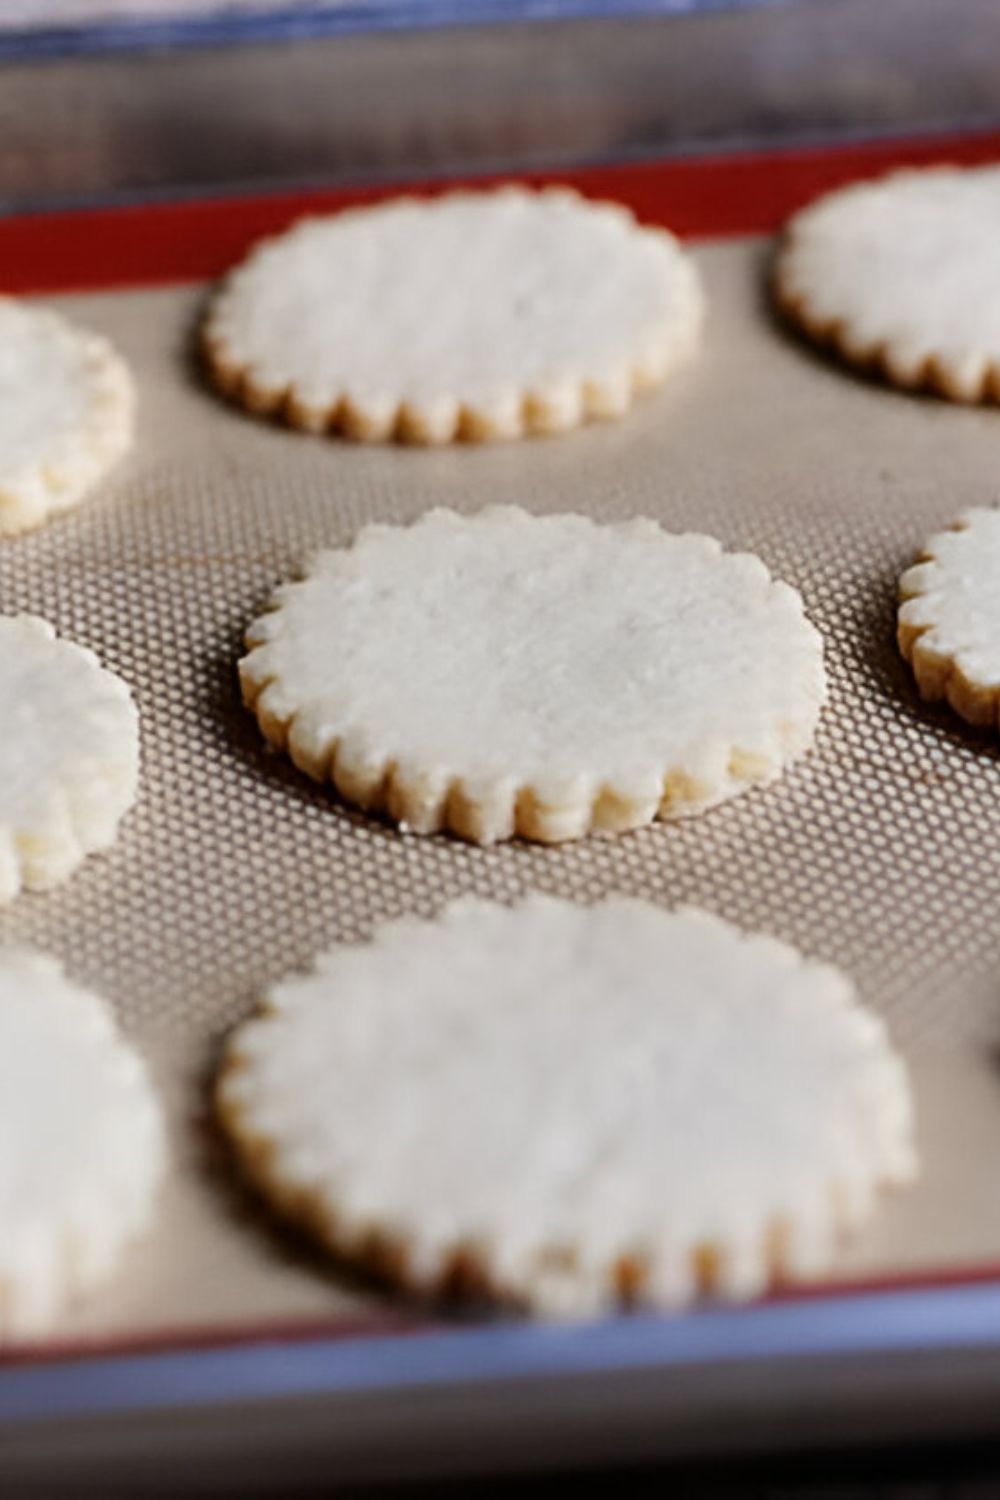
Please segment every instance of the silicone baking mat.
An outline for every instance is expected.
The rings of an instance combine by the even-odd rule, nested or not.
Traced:
[[[302,436],[242,415],[204,387],[191,351],[205,285],[149,286],[213,275],[256,234],[336,195],[134,209],[0,223],[0,278],[11,290],[45,290],[52,304],[111,336],[135,369],[141,409],[135,452],[90,504],[46,529],[0,546],[1,608],[36,611],[97,653],[132,684],[143,716],[143,794],[112,853],[90,861],[59,893],[25,898],[0,916],[0,937],[39,944],[112,999],[128,1031],[152,1059],[174,1120],[174,1166],[153,1233],[128,1257],[119,1279],[68,1317],[58,1337],[106,1340],[304,1323],[376,1327],[399,1314],[390,1303],[334,1277],[304,1244],[273,1226],[235,1182],[205,1117],[206,1084],[222,1034],[252,1009],[258,991],[333,941],[363,939],[382,918],[434,911],[449,898],[471,892],[506,901],[531,888],[589,901],[611,891],[703,905],[846,967],[914,1064],[925,1172],[919,1188],[895,1200],[842,1257],[838,1282],[959,1274],[1000,1262],[1000,1198],[994,1189],[1000,1106],[992,1054],[1000,1038],[1000,771],[995,744],[919,703],[893,643],[895,579],[926,535],[967,507],[997,499],[1000,413],[896,394],[827,362],[776,326],[763,291],[770,241],[726,231],[764,228],[818,187],[896,159],[880,150],[578,173],[583,188],[631,201],[645,218],[716,235],[694,245],[711,308],[704,353],[626,419],[560,439],[435,452],[360,447]],[[315,547],[346,543],[369,520],[407,522],[435,503],[470,511],[498,501],[611,518],[642,514],[752,550],[801,591],[825,638],[832,694],[814,751],[779,783],[689,822],[551,849],[515,844],[484,850],[444,838],[409,838],[340,804],[265,749],[235,690],[241,631],[278,583]],[[1000,141],[977,140],[959,148],[972,159],[1000,153]]]

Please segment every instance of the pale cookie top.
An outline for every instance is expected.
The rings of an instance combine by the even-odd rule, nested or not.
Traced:
[[[1000,700],[1000,510],[975,507],[964,513],[951,528],[932,537],[923,548],[922,561],[905,572],[900,580],[899,643],[904,655],[912,662],[922,694],[931,699],[947,697],[957,711],[974,723],[997,726]]]
[[[375,1235],[400,1281],[419,1290],[445,1283],[458,1262],[474,1266],[491,1292],[553,1310],[591,1310],[634,1292],[653,1303],[683,1301],[703,1289],[742,1297],[759,1293],[776,1273],[815,1272],[827,1266],[838,1230],[866,1215],[878,1185],[908,1178],[915,1166],[909,1081],[880,1020],[860,1006],[846,977],[768,938],[745,935],[713,916],[615,897],[588,908],[536,895],[512,909],[477,901],[458,902],[434,922],[398,921],[380,928],[368,946],[337,946],[318,960],[312,973],[277,986],[264,1014],[235,1033],[219,1088],[220,1109],[253,1175],[286,1211],[307,1221],[340,1253],[365,1257],[367,1236]]]
[[[39,889],[61,883],[88,852],[103,849],[113,841],[120,818],[136,798],[139,757],[138,714],[125,682],[101,666],[93,652],[57,637],[51,625],[33,616],[0,616],[0,720],[5,728],[0,740],[0,901],[12,899],[23,886]]]
[[[617,415],[627,407],[634,387],[655,383],[695,345],[703,303],[696,271],[672,234],[638,226],[628,209],[612,203],[591,203],[566,188],[536,192],[514,187],[490,192],[461,192],[429,200],[408,198],[303,222],[257,248],[229,279],[210,311],[205,333],[209,361],[224,388],[264,413],[282,406],[293,422],[309,428],[339,427],[354,437],[441,442],[460,436],[487,438],[575,426],[589,415]]]
[[[1000,166],[969,169],[942,167],[906,171],[834,191],[792,218],[777,267],[778,296],[811,333],[832,338],[848,358],[858,361],[880,360],[892,380],[905,385],[930,384],[954,399],[973,400],[1000,395],[1000,279],[995,252],[1000,230]]]
[[[131,437],[134,400],[129,370],[105,338],[78,328],[55,313],[11,298],[0,297],[0,533],[21,531],[41,523],[49,514],[74,506],[128,448]]]
[[[793,588],[772,580],[763,562],[750,554],[728,554],[709,536],[670,534],[648,519],[603,526],[576,514],[535,517],[515,508],[491,508],[471,518],[436,509],[409,527],[368,526],[350,549],[318,553],[302,581],[279,590],[273,611],[251,625],[241,672],[244,694],[269,738],[316,778],[331,778],[345,796],[366,806],[383,807],[419,832],[448,827],[484,842],[518,833],[548,840],[575,837],[593,827],[617,829],[703,809],[752,783],[771,779],[811,741],[825,690],[821,642]]]
[[[160,1112],[141,1061],[117,1033],[110,1010],[102,1000],[71,983],[54,960],[19,949],[0,949],[0,1337],[37,1332],[51,1324],[64,1302],[109,1274],[123,1246],[148,1220],[166,1155]]]

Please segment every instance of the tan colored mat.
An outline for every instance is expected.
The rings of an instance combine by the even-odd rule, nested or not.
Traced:
[[[1000,1258],[1000,1200],[993,1175],[1000,1144],[1000,1087],[990,1056],[1000,1037],[1000,764],[993,744],[918,702],[893,644],[894,580],[924,537],[968,504],[991,503],[1000,491],[1000,414],[897,395],[829,365],[775,330],[760,297],[763,247],[753,241],[700,251],[711,302],[705,355],[623,421],[562,439],[437,452],[360,448],[294,435],[244,417],[202,388],[189,362],[190,334],[201,294],[185,290],[55,299],[57,304],[113,337],[135,367],[141,410],[137,452],[92,504],[41,532],[0,546],[0,608],[39,611],[122,673],[136,689],[144,724],[144,793],[112,854],[89,862],[60,893],[26,898],[0,918],[0,936],[41,944],[115,1001],[127,1027],[154,1058],[175,1106],[179,1161],[154,1236],[132,1256],[120,1281],[68,1321],[65,1333],[102,1333],[344,1313],[356,1304],[309,1256],[248,1212],[196,1117],[218,1036],[251,1008],[256,991],[336,938],[362,938],[382,916],[429,912],[464,891],[506,899],[532,886],[585,899],[618,889],[668,902],[695,901],[847,967],[915,1060],[927,1171],[920,1189],[891,1205],[843,1263],[865,1274]],[[340,806],[263,749],[254,722],[240,709],[233,672],[242,628],[306,551],[346,540],[368,519],[407,520],[436,502],[468,510],[499,501],[613,517],[642,513],[758,551],[774,571],[799,587],[827,642],[833,696],[812,756],[774,788],[749,794],[697,820],[552,850],[515,844],[485,851],[447,840],[404,837]]]

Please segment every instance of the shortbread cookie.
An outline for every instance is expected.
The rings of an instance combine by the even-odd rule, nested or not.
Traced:
[[[775,286],[779,302],[810,336],[831,344],[851,363],[878,370],[902,388],[925,388],[956,401],[971,402],[1000,398],[1000,275],[996,268],[996,245],[1000,229],[1000,166],[971,169],[944,167],[901,171],[875,181],[858,183],[826,195],[791,219],[776,265]]]
[[[761,560],[748,554],[728,554],[709,536],[669,534],[649,519],[603,526],[579,515],[535,517],[515,508],[494,508],[468,519],[448,510],[433,510],[411,527],[366,527],[351,549],[319,553],[302,581],[279,590],[272,611],[250,626],[240,670],[244,697],[268,739],[316,780],[332,780],[345,799],[388,814],[417,833],[451,830],[483,844],[513,836],[555,842],[699,812],[755,783],[769,782],[811,742],[825,691],[821,641],[793,588],[772,580]]]
[[[166,1156],[161,1114],[140,1059],[118,1034],[110,1010],[101,999],[70,982],[53,959],[19,949],[0,949],[0,1338],[36,1333],[49,1326],[67,1301],[107,1277],[127,1241],[147,1225]]]
[[[923,549],[920,562],[901,575],[898,638],[900,650],[912,666],[921,696],[930,701],[945,699],[964,718],[974,725],[1000,727],[1000,510],[975,507],[965,512],[952,527],[932,537]]]
[[[1000,165],[969,169],[936,166],[842,187],[807,207],[791,219],[775,268],[775,292],[781,305],[808,334],[835,347],[851,364],[882,371],[897,387],[932,390],[955,401],[996,401],[1000,396],[1000,274],[996,268],[996,245],[1000,230]]]
[[[473,1291],[552,1312],[590,1312],[619,1303],[682,1304],[703,1291],[740,1299],[761,1293],[777,1277],[814,1274],[827,1268],[839,1234],[867,1216],[880,1186],[910,1179],[916,1163],[908,1079],[879,1019],[861,1007],[846,977],[768,938],[744,935],[715,917],[616,897],[589,908],[534,896],[512,909],[477,901],[458,902],[431,924],[406,920],[383,926],[368,947],[338,946],[319,959],[311,975],[286,981],[270,994],[264,1014],[234,1034],[218,1085],[218,1108],[251,1177],[283,1213],[305,1225],[340,1257],[365,1263],[418,1294]]]
[[[0,296],[0,533],[18,533],[42,523],[49,515],[75,506],[128,448],[131,438],[133,415],[133,387],[127,367],[105,338],[77,327],[53,312]]]
[[[0,903],[11,900],[23,888],[45,890],[64,881],[88,853],[107,848],[114,840],[119,822],[136,797],[139,759],[138,714],[125,682],[101,666],[93,652],[57,637],[49,623],[32,616],[0,616],[0,764]]]
[[[639,225],[623,205],[590,202],[566,188],[534,192],[514,187],[488,192],[461,192],[434,199],[401,198],[373,207],[302,221],[283,235],[262,243],[230,277],[210,309],[203,337],[210,370],[220,388],[256,414],[278,414],[307,431],[335,430],[364,441],[399,439],[425,444],[504,438],[574,428],[587,418],[621,416],[637,390],[658,384],[696,346],[703,300],[695,268],[672,234]]]

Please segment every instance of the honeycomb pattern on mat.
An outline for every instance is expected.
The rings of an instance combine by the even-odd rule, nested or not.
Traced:
[[[732,244],[700,252],[712,307],[707,354],[684,377],[621,423],[511,448],[420,453],[360,449],[275,430],[232,411],[203,390],[187,366],[187,343],[199,297],[186,290],[60,300],[70,312],[112,335],[135,366],[142,401],[137,451],[99,499],[63,522],[0,547],[0,606],[36,610],[99,653],[134,686],[144,718],[144,791],[115,848],[51,896],[26,898],[0,917],[0,937],[32,940],[62,955],[77,976],[111,994],[129,1027],[163,1027],[214,1036],[251,1007],[257,989],[338,938],[362,938],[379,919],[411,910],[425,914],[465,891],[508,899],[531,887],[586,899],[619,889],[670,903],[699,902],[737,923],[764,928],[850,970],[904,1042],[999,1039],[1000,766],[993,743],[919,704],[893,643],[895,578],[925,536],[967,505],[993,499],[1000,430],[995,414],[942,407],[854,381],[782,338],[760,311],[758,251]],[[401,836],[340,805],[263,748],[255,725],[239,706],[233,672],[243,626],[310,548],[346,541],[367,519],[410,519],[435,502],[467,510],[507,499],[538,509],[583,509],[607,518],[642,513],[758,551],[772,569],[800,587],[827,642],[833,695],[813,754],[770,791],[751,793],[701,819],[551,850],[517,844],[485,850],[451,841]]]

